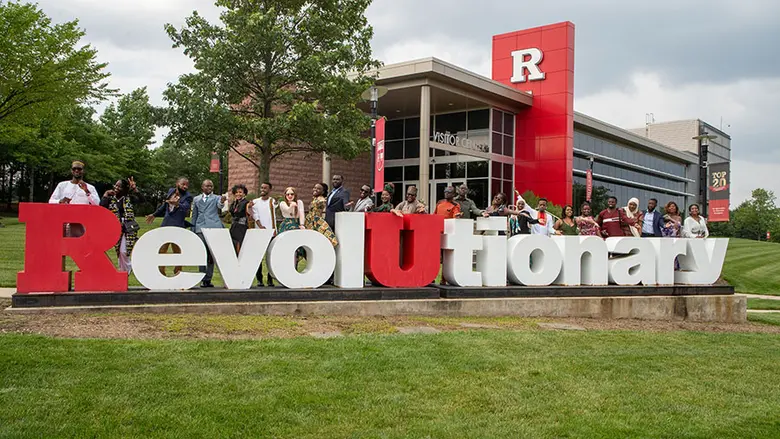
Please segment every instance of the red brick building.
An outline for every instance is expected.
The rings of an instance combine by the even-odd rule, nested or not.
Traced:
[[[274,188],[274,194],[279,195],[285,188],[290,186],[295,187],[305,202],[309,200],[312,188],[316,183],[325,182],[330,188],[332,175],[339,174],[345,178],[344,186],[357,197],[359,187],[365,184],[370,184],[370,162],[368,153],[350,161],[334,157],[330,159],[330,172],[327,176],[327,166],[323,166],[323,155],[318,153],[293,153],[277,160],[272,163],[270,173],[270,181]],[[235,184],[241,183],[246,185],[250,193],[257,194],[259,189],[259,170],[251,163],[232,150],[228,156],[228,188]],[[254,153],[253,145],[245,144],[238,148],[242,153],[252,157]]]

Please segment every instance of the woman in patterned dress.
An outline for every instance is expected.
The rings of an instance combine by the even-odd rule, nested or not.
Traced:
[[[679,208],[674,201],[669,201],[665,207],[665,215],[663,216],[662,237],[669,238],[677,238],[681,237],[681,233],[682,219],[679,212]]]
[[[284,196],[284,200],[279,203],[279,207],[283,218],[278,227],[278,234],[290,230],[305,229],[305,225],[304,206],[303,201],[298,199],[296,189],[293,187],[289,187],[285,189]]]
[[[322,234],[331,242],[334,247],[338,246],[338,241],[334,233],[325,220],[326,198],[328,187],[326,183],[316,183],[313,189],[313,198],[308,211],[305,217],[305,228],[316,231]]]
[[[118,219],[121,225],[122,233],[120,238],[115,247],[117,253],[119,269],[124,272],[130,273],[132,271],[131,258],[132,251],[138,237],[137,223],[135,219],[134,208],[134,204],[143,202],[143,198],[139,192],[132,176],[127,179],[122,179],[117,181],[112,190],[106,191],[101,200],[100,205],[105,208],[109,209]]]
[[[390,213],[394,208],[392,201],[393,196],[394,192],[394,187],[393,183],[386,183],[383,190],[381,194],[381,198],[382,204],[377,206],[373,208],[372,212],[383,212]]]
[[[590,203],[586,202],[581,205],[581,215],[575,218],[575,221],[579,230],[579,236],[601,236],[600,226],[592,216],[592,209]]]

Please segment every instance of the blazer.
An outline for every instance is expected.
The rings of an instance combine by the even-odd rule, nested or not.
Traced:
[[[190,209],[193,198],[189,192],[185,192],[180,198],[179,205],[172,210],[168,210],[168,204],[163,202],[154,213],[154,217],[164,217],[161,226],[187,227],[191,227],[191,224],[185,220],[190,213]],[[169,199],[177,189],[172,187],[167,193],[165,199]]]
[[[191,221],[193,225],[193,232],[200,233],[202,229],[211,228],[223,228],[224,226],[219,215],[224,205],[221,200],[221,195],[213,193],[209,195],[208,199],[202,194],[195,197],[192,204],[192,212]]]
[[[350,195],[349,191],[342,186],[341,188],[331,191],[332,197],[330,195],[325,199],[329,201],[326,207],[325,219],[329,226],[334,230],[335,220],[335,214],[338,212],[342,212],[347,211],[346,205],[349,201]]]
[[[652,213],[654,213],[653,224],[653,233],[655,237],[661,237],[662,235],[661,230],[663,226],[663,216],[657,209]],[[648,211],[646,210],[642,212],[646,220]]]

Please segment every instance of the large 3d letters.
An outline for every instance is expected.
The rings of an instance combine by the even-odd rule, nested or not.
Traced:
[[[434,281],[439,272],[440,238],[443,228],[443,217],[438,215],[421,215],[411,214],[401,217],[385,213],[368,213],[366,217],[366,275],[374,282],[387,287],[423,287]],[[400,262],[400,236],[403,235],[403,263]]]
[[[132,255],[132,262],[134,274],[140,283],[150,290],[184,290],[192,288],[204,277],[205,273],[197,273],[181,272],[170,277],[160,273],[159,267],[186,266],[201,266],[206,265],[207,259],[206,247],[196,234],[186,229],[177,227],[161,227],[143,234],[134,247]],[[181,250],[181,254],[167,253],[159,253],[159,249],[166,243],[176,244]]]
[[[17,275],[17,289],[18,293],[41,292],[67,292],[69,288],[69,274],[64,271],[63,257],[70,256],[79,268],[75,275],[75,291],[126,291],[128,287],[128,275],[115,269],[106,252],[114,247],[121,235],[121,226],[112,212],[99,206],[81,205],[64,205],[36,203],[20,203],[19,220],[26,224],[25,269]],[[84,235],[74,238],[63,236],[63,226],[67,223],[82,224],[85,229]]]
[[[444,223],[444,234],[441,241],[441,246],[444,251],[442,266],[442,274],[449,284],[464,287],[474,287],[482,286],[482,276],[480,272],[473,271],[472,267],[474,256],[474,251],[482,249],[482,240],[480,236],[475,236],[473,221],[466,219],[447,219]]]

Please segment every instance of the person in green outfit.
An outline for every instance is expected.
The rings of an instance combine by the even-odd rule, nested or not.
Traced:
[[[576,236],[580,234],[579,233],[575,220],[573,207],[570,205],[566,205],[563,209],[563,213],[562,218],[557,220],[553,227],[556,231],[556,235]]]
[[[372,212],[383,212],[390,213],[394,208],[392,201],[393,196],[394,192],[394,187],[393,183],[386,183],[382,192],[381,197],[381,204],[373,208]]]

